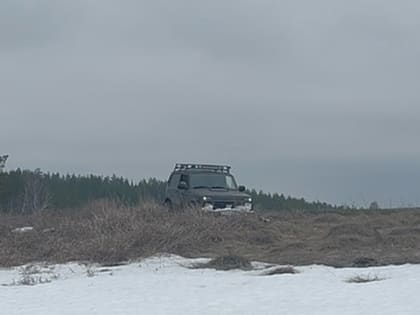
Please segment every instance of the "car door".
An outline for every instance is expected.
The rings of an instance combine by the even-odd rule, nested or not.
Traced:
[[[177,188],[180,181],[180,174],[172,174],[168,182],[167,193],[167,199],[171,200],[172,204],[175,205],[180,205],[181,200],[178,192],[178,188]]]
[[[188,188],[189,189],[185,190],[178,189],[178,193],[179,199],[180,204],[184,207],[188,205],[189,205],[191,198],[189,188],[190,190],[190,184],[189,175],[185,174],[182,174],[180,177],[179,182],[184,182],[187,184]]]

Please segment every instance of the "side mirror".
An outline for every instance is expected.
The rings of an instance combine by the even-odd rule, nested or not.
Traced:
[[[177,188],[181,190],[187,190],[188,188],[188,186],[186,182],[185,181],[181,181],[178,185]]]
[[[246,187],[241,185],[241,186],[238,187],[238,188],[240,192],[244,192],[246,189]]]

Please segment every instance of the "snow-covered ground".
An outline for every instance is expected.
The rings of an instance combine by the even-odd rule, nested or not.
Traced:
[[[83,314],[119,315],[130,314],[259,314],[372,314],[420,314],[420,300],[418,293],[420,286],[420,265],[390,266],[360,269],[352,268],[338,269],[322,266],[297,267],[300,273],[294,274],[263,276],[262,264],[255,264],[260,270],[244,271],[218,271],[207,269],[190,269],[186,267],[197,261],[174,256],[161,256],[123,266],[111,267],[87,266],[74,263],[54,266],[42,265],[0,269],[0,314],[10,315],[21,314],[35,315],[64,314],[76,315]],[[345,282],[353,276],[366,276],[382,278],[384,280],[360,284]]]

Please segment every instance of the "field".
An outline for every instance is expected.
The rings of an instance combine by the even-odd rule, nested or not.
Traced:
[[[191,258],[198,257],[214,257],[222,255],[237,255],[254,261],[297,266],[317,264],[339,267],[388,265],[393,264],[420,263],[420,210],[395,210],[324,212],[320,213],[299,211],[225,216],[217,216],[192,209],[177,213],[170,213],[162,207],[152,204],[141,207],[126,207],[110,202],[98,202],[77,211],[47,211],[25,216],[7,215],[3,213],[0,217],[0,267],[15,266],[34,262],[63,263],[73,261],[108,264],[148,257],[161,253],[169,253]]]
[[[25,216],[0,215],[0,300],[3,313],[11,315],[102,314],[264,314],[417,314],[420,304],[416,297],[419,279],[420,247],[420,212],[414,209],[408,210],[357,211],[316,213],[302,211],[223,216],[217,216],[193,209],[173,214],[158,205],[152,204],[138,208],[126,207],[110,202],[98,202],[76,211],[47,211]]]

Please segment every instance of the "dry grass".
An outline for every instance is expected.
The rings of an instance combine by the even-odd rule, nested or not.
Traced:
[[[263,273],[263,275],[271,276],[274,275],[294,274],[296,274],[300,272],[292,266],[283,266],[281,267],[277,267],[269,270]]]
[[[349,283],[353,283],[360,284],[372,282],[385,280],[386,279],[378,276],[379,275],[374,275],[368,274],[370,275],[358,275],[345,280],[345,282]]]
[[[212,259],[206,263],[202,263],[194,265],[193,268],[206,268],[220,270],[232,270],[236,269],[247,270],[251,270],[252,268],[251,262],[247,258],[235,255],[226,255],[224,256],[219,256]]]
[[[49,283],[59,278],[58,274],[54,273],[54,267],[45,265],[46,266],[38,265],[34,265],[31,264],[18,268],[19,274],[19,279],[14,279],[11,283],[7,284],[3,284],[3,286],[32,286]]]
[[[171,253],[189,257],[212,257],[231,255],[243,257],[249,260],[258,260],[284,265],[324,264],[336,266],[352,266],[357,257],[364,257],[379,264],[420,263],[420,214],[416,211],[385,211],[337,213],[319,213],[298,211],[259,215],[258,214],[225,216],[216,216],[197,210],[189,209],[179,213],[170,213],[164,208],[154,204],[137,207],[127,207],[106,201],[93,203],[77,211],[52,211],[23,216],[0,215],[0,266],[20,265],[40,261],[55,263],[74,261],[96,262],[105,265],[111,265],[160,253]],[[17,228],[30,226],[34,229],[23,232],[12,232]]]
[[[0,265],[6,266],[23,264],[35,261],[64,262],[73,260],[111,264],[147,256],[162,252],[179,254],[185,256],[205,255],[207,250],[221,243],[229,242],[240,237],[244,230],[248,230],[248,226],[258,222],[255,218],[225,217],[215,217],[198,210],[190,209],[180,213],[171,213],[159,206],[152,204],[139,208],[124,207],[113,203],[104,202],[93,204],[74,213],[58,212],[46,212],[28,216],[3,216],[0,225],[0,231],[3,231],[0,243]],[[11,232],[19,226],[34,226],[33,230],[22,233]],[[223,254],[227,253],[221,249],[217,251]]]
[[[357,257],[353,262],[353,267],[358,267],[362,268],[376,266],[378,265],[378,263],[375,259],[367,257]]]

